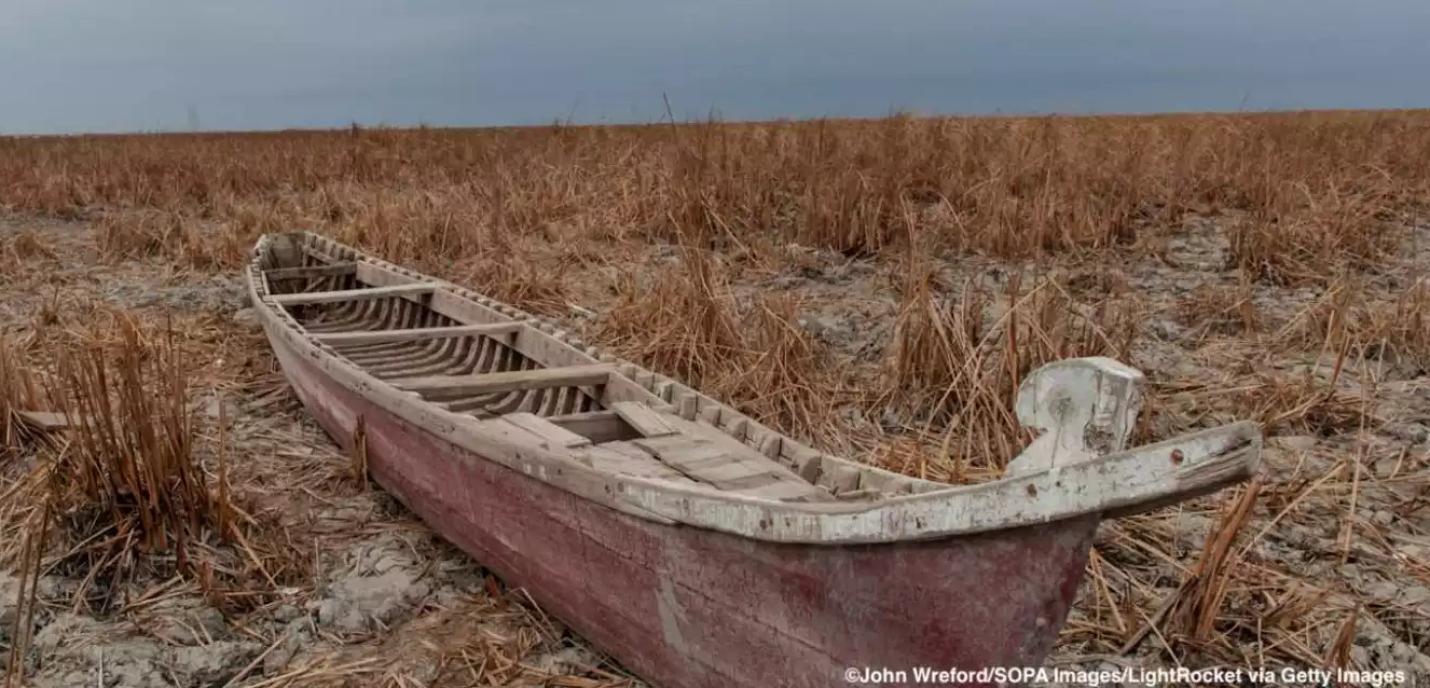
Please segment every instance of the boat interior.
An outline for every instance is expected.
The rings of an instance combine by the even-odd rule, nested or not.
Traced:
[[[470,422],[528,440],[601,471],[696,486],[768,500],[803,502],[863,500],[949,488],[945,484],[916,479],[823,454],[763,426],[731,408],[674,381],[585,346],[550,323],[445,282],[365,256],[348,247],[311,234],[277,235],[256,264],[272,305],[285,310],[320,347],[398,390],[451,412],[472,418]]]

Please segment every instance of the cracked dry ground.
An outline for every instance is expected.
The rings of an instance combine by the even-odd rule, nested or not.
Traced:
[[[1244,489],[1102,526],[1080,597],[1050,662],[1077,667],[1326,664],[1405,671],[1415,686],[1430,676],[1430,519],[1430,374],[1424,363],[1386,350],[1343,358],[1313,337],[1343,291],[1244,283],[1226,264],[1226,239],[1214,220],[1198,220],[1167,234],[1156,249],[1040,264],[961,259],[940,262],[938,282],[951,293],[976,283],[996,294],[1016,272],[1054,279],[1076,300],[1091,302],[1110,294],[1135,307],[1137,335],[1129,361],[1149,374],[1151,398],[1143,433],[1156,438],[1249,416],[1266,424],[1265,477],[1247,521],[1214,571],[1198,572],[1197,565]],[[0,219],[0,248],[13,256],[24,235],[24,271],[11,259],[0,278],[0,328],[43,359],[48,338],[82,332],[121,309],[180,335],[188,355],[200,420],[229,419],[230,481],[247,520],[285,555],[276,559],[227,552],[233,571],[254,580],[246,590],[214,593],[190,578],[165,574],[136,578],[103,614],[85,610],[82,576],[50,565],[39,580],[34,630],[23,665],[28,684],[132,686],[277,685],[637,685],[641,683],[550,618],[522,591],[510,589],[434,535],[377,487],[364,484],[288,392],[261,337],[242,315],[243,289],[236,274],[183,269],[160,256],[118,261],[100,253],[93,230],[84,223],[11,217]],[[800,302],[799,325],[850,370],[852,385],[877,377],[899,312],[897,265],[787,245],[778,261],[728,267],[737,304],[768,294],[787,294]],[[649,263],[676,265],[680,251],[642,244],[624,259],[566,270],[573,330],[592,334],[618,295]],[[1414,228],[1399,262],[1359,276],[1354,286],[1367,309],[1393,309],[1399,295],[1422,283],[1429,229]],[[825,448],[889,460],[911,422],[892,411],[875,414],[851,404],[838,419],[859,441],[824,438]],[[1200,577],[1216,584],[1211,632],[1198,634],[1192,582]],[[9,647],[18,581],[13,572],[0,574],[0,639]],[[514,249],[533,264],[580,249],[532,242]],[[0,495],[11,489],[28,468],[20,460],[0,467]],[[214,443],[213,423],[200,423],[203,442]]]

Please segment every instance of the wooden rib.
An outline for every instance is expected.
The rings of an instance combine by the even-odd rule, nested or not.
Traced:
[[[535,413],[543,402],[549,390],[544,388],[530,390],[523,392],[516,410],[523,412]]]
[[[402,342],[400,348],[386,350],[390,353],[401,352],[406,359],[415,361],[415,357],[425,356],[440,349],[446,345],[459,340],[447,339],[425,339],[416,341]],[[379,350],[366,356],[359,354],[358,357],[377,363],[379,359],[383,357],[383,351]]]
[[[447,343],[439,356],[432,358],[425,364],[413,367],[405,371],[405,376],[423,376],[459,374],[462,361],[469,356],[469,351],[475,347],[474,340],[464,338],[445,340]],[[389,375],[395,377],[399,375]]]
[[[380,343],[394,341],[414,341],[458,337],[491,336],[510,334],[515,332],[523,327],[523,323],[515,322],[489,324],[372,331],[315,334],[316,339],[323,343],[332,345]]]
[[[482,405],[483,409],[491,413],[498,415],[515,412],[520,409],[521,402],[525,395],[521,392],[509,392],[497,398]]]
[[[309,334],[402,329],[416,326],[423,321],[424,309],[419,305],[404,299],[384,299],[380,300],[357,302],[364,305],[362,312],[358,317],[317,327],[308,327]]]
[[[643,403],[624,401],[612,404],[611,408],[639,432],[646,437],[656,437],[673,434],[677,431],[668,423],[662,419],[661,415]]]
[[[489,404],[494,400],[503,395],[491,394],[493,395],[483,395],[476,397],[467,397],[456,400],[438,404],[447,410],[457,413],[462,413],[476,411],[480,411],[489,415],[495,415],[488,408]]]
[[[340,275],[332,278],[332,290],[348,289],[356,287],[359,283],[354,273],[353,275]]]
[[[390,367],[385,367],[382,372],[395,374],[390,376],[425,376],[443,373],[467,355],[467,350],[473,346],[473,342],[485,338],[478,335],[425,339],[424,349],[429,355],[411,361],[399,371]],[[422,328],[426,329],[449,329],[447,328]]]
[[[385,300],[383,301],[356,301],[321,311],[306,321],[305,328],[309,333],[336,331],[369,327],[369,323],[381,322],[390,316],[393,309],[391,303]]]
[[[276,268],[265,271],[264,276],[271,280],[297,279],[340,276],[356,273],[356,262],[341,262],[322,265],[288,268]]]
[[[413,357],[421,354],[428,343],[422,342],[406,342],[402,343],[396,343],[378,350],[362,352],[340,352],[350,360],[363,366],[409,360]]]
[[[584,386],[579,388],[582,393],[579,406],[572,411],[577,412],[585,412],[599,410],[604,408],[599,401],[599,390],[593,387],[588,387]]]
[[[359,330],[350,329],[339,331],[341,332],[362,331],[384,331],[400,329],[410,329],[409,325],[421,325],[421,318],[390,316]],[[400,349],[406,346],[406,342],[383,343],[335,347],[340,349],[346,354],[362,355]],[[416,305],[402,299],[400,303],[404,305]],[[390,301],[382,301],[378,303],[386,304]],[[338,332],[329,332],[325,334],[338,334]]]
[[[442,342],[434,343],[414,343],[400,353],[389,355],[385,357],[368,358],[363,361],[362,366],[367,372],[381,378],[407,378],[419,376],[414,371],[429,368],[431,363],[444,357]]]
[[[487,340],[486,344],[486,348],[473,371],[480,373],[495,372],[500,372],[498,365],[503,356],[506,351],[510,351],[510,348],[505,346],[494,340]]]
[[[469,374],[473,368],[481,350],[490,340],[484,337],[462,340],[465,345],[457,356],[447,362],[445,366],[423,373],[425,375],[454,375]]]
[[[448,359],[451,354],[445,350],[454,340],[427,340],[429,341],[413,344],[416,348],[412,355],[399,360],[376,362],[364,366],[369,373],[382,377],[413,377],[421,375],[417,371],[429,368],[433,362]]]
[[[434,283],[414,283],[393,286],[302,294],[283,294],[271,296],[272,302],[283,306],[346,302],[350,301],[378,299],[414,295],[432,294],[440,287]]]
[[[535,412],[540,416],[548,416],[555,415],[559,412],[563,400],[570,387],[560,387],[551,389],[541,404]]]
[[[463,360],[447,370],[444,374],[469,374],[478,367],[480,360],[490,350],[500,346],[496,341],[489,338],[480,338],[475,340],[473,345]]]

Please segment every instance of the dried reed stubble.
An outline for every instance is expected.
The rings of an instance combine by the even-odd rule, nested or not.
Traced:
[[[1286,283],[1320,278],[1328,261],[1355,267],[1380,256],[1395,224],[1424,209],[1430,178],[1422,164],[1430,143],[1426,112],[1343,112],[1095,118],[920,118],[897,116],[877,120],[475,130],[410,130],[0,139],[0,203],[16,210],[66,216],[125,215],[112,242],[121,252],[159,245],[174,258],[208,269],[232,268],[253,233],[296,226],[320,228],[400,261],[433,256],[462,260],[504,239],[568,225],[601,236],[682,236],[749,246],[765,236],[856,254],[877,254],[907,241],[910,232],[956,250],[1015,258],[1124,245],[1190,214],[1248,217],[1233,233],[1233,263],[1260,279]],[[173,237],[175,217],[184,225],[203,224],[208,243]],[[220,250],[206,249],[216,234],[234,238]]]
[[[1126,360],[1137,335],[1137,310],[1131,301],[1104,301],[1089,307],[1076,301],[1058,283],[1044,278],[1025,292],[1019,279],[1010,280],[1000,303],[974,284],[966,284],[956,300],[939,296],[929,274],[914,271],[896,321],[895,337],[886,366],[885,388],[878,403],[896,408],[928,432],[943,425],[942,449],[949,478],[959,480],[967,468],[1001,470],[1023,447],[1029,436],[1012,411],[1019,384],[1034,368],[1062,358],[1099,355]]]

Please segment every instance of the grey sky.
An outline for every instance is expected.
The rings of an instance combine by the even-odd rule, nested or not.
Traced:
[[[215,3],[174,0],[5,0],[0,5],[0,133],[188,129],[191,107],[206,130],[386,124],[475,125],[545,123],[557,119],[652,122],[663,116],[662,93],[668,94],[678,118],[701,117],[713,110],[725,119],[882,115],[898,108],[928,113],[1092,112],[1430,106],[1430,3],[1423,0],[1313,0],[1271,2],[1254,0],[883,0],[499,0],[495,1],[267,0]]]

